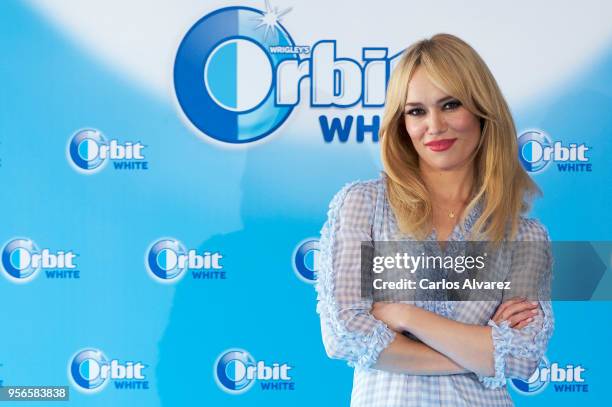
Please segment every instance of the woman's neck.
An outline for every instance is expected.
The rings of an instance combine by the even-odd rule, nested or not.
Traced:
[[[437,169],[432,168],[421,162],[420,167],[421,176],[429,192],[434,203],[443,204],[459,204],[464,205],[468,203],[471,195],[474,179],[474,168],[472,162],[456,169],[442,171]]]

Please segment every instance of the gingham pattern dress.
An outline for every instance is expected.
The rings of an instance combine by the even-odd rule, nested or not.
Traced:
[[[386,197],[385,173],[378,180],[350,183],[335,195],[329,206],[328,218],[321,231],[319,267],[316,286],[323,341],[327,353],[330,357],[345,360],[354,370],[351,407],[460,406],[509,406],[514,405],[505,386],[508,378],[527,379],[536,369],[544,353],[554,327],[551,301],[540,301],[541,311],[530,324],[520,330],[512,329],[504,322],[497,324],[490,319],[501,301],[414,301],[416,305],[449,318],[465,323],[491,326],[494,346],[495,376],[483,377],[473,373],[448,375],[414,375],[393,373],[372,368],[381,352],[394,340],[396,333],[370,314],[372,300],[361,296],[360,277],[360,242],[365,241],[385,241],[394,240],[399,230],[395,216]],[[511,271],[529,269],[547,277],[540,280],[548,286],[541,289],[549,291],[552,260],[549,244],[545,244],[546,250],[537,250],[513,259],[509,264]],[[521,218],[516,241],[550,241],[545,228],[536,220]],[[448,241],[462,241],[481,212],[477,205],[467,216],[462,227],[455,227]],[[427,240],[436,239],[434,232]]]

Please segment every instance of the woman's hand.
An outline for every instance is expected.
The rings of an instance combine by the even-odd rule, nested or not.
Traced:
[[[407,323],[405,322],[412,307],[410,304],[379,302],[374,302],[371,312],[375,318],[383,322],[391,329],[400,333],[407,330]]]
[[[501,323],[503,321],[508,321],[510,327],[517,329],[520,329],[528,325],[538,313],[539,302],[535,301],[535,302],[528,301],[524,298],[515,297],[505,301],[499,306],[491,319],[497,324]]]

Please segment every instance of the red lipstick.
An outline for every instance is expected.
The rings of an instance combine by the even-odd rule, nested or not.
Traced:
[[[433,151],[436,152],[441,152],[449,149],[454,143],[457,139],[455,138],[453,139],[449,139],[437,140],[431,141],[425,144],[428,147]]]

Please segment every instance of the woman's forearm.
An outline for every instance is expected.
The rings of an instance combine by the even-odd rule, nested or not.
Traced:
[[[382,351],[376,363],[372,368],[398,373],[402,373],[416,375],[445,375],[467,373],[468,370],[454,362],[446,356],[424,344],[405,337],[405,336],[398,334],[390,345]]]
[[[435,313],[413,306],[405,317],[401,328],[411,333],[428,346],[436,350],[470,371],[486,376],[494,376],[494,348],[490,327],[466,324],[448,319]]]

